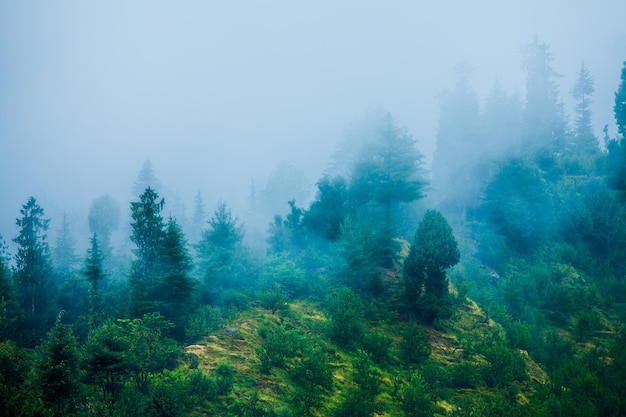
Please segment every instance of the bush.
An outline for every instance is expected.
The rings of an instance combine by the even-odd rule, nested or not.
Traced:
[[[362,348],[368,353],[376,364],[381,365],[388,363],[391,357],[390,352],[390,347],[392,344],[392,339],[380,333],[369,331],[363,335]]]
[[[400,350],[402,359],[408,364],[419,364],[424,362],[431,355],[431,347],[429,337],[419,324],[415,323],[410,323],[404,330],[402,333],[402,339],[400,343]]]
[[[234,376],[235,368],[229,364],[223,363],[219,363],[216,369],[216,379],[217,391],[219,395],[224,395],[230,393],[232,389],[234,382]]]
[[[190,315],[185,331],[187,336],[191,340],[197,340],[209,335],[212,332],[222,328],[224,324],[220,308],[205,305],[198,308],[195,312]]]

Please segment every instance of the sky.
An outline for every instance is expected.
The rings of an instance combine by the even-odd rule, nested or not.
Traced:
[[[353,121],[374,107],[383,106],[413,135],[428,163],[435,149],[439,94],[453,86],[455,65],[466,61],[473,69],[472,85],[483,98],[497,79],[507,91],[524,93],[524,76],[521,64],[521,46],[535,36],[550,45],[564,103],[570,103],[570,88],[583,60],[595,81],[594,126],[599,137],[605,123],[614,132],[612,105],[626,51],[626,3],[622,0],[531,0],[355,1],[211,1],[32,1],[0,1],[0,234],[8,241],[17,235],[15,220],[29,195],[36,196],[52,220],[51,229],[59,228],[59,212],[84,213],[93,199],[106,192],[120,200],[126,211],[133,183],[145,160],[149,158],[158,178],[190,208],[196,191],[200,190],[210,206],[219,199],[236,206],[246,199],[251,181],[261,185],[280,161],[288,161],[301,169],[314,184],[320,177],[336,144]]]

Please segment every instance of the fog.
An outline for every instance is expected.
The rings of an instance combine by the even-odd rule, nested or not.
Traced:
[[[583,60],[595,81],[594,128],[599,138],[605,123],[614,134],[613,99],[622,63],[626,58],[626,2],[617,0],[585,1],[451,1],[433,2],[397,1],[338,1],[213,2],[108,1],[0,2],[0,233],[8,241],[17,235],[15,220],[29,195],[35,196],[52,219],[51,230],[58,228],[60,211],[83,213],[94,198],[108,191],[128,210],[132,186],[145,160],[149,157],[158,179],[190,209],[197,189],[202,191],[210,211],[217,200],[224,200],[239,212],[245,203],[251,181],[262,185],[280,161],[292,162],[314,184],[322,173],[335,146],[351,123],[375,106],[384,106],[415,138],[428,163],[435,149],[439,94],[453,85],[455,64],[467,61],[473,68],[472,85],[483,98],[497,79],[507,91],[525,92],[520,47],[535,35],[551,46],[563,101],[571,109],[569,90]]]

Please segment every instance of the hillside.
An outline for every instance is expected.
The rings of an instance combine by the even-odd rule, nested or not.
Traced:
[[[389,315],[383,320],[365,320],[367,331],[385,338],[390,344],[378,348],[386,351],[376,363],[372,354],[368,354],[367,368],[378,387],[377,395],[369,399],[379,416],[402,416],[405,405],[420,399],[433,401],[435,415],[465,415],[478,408],[510,407],[512,399],[520,410],[547,380],[546,374],[525,352],[510,349],[506,346],[500,326],[487,317],[472,300],[457,303],[453,316],[441,323],[440,328],[419,326],[424,332],[423,346],[412,346],[415,351],[430,351],[416,361],[406,361],[402,343],[406,337],[407,323]],[[311,349],[321,349],[327,357],[327,364],[332,373],[332,384],[322,393],[317,406],[311,408],[311,415],[322,416],[335,415],[358,385],[355,367],[362,353],[360,349],[349,349],[338,345],[327,336],[332,319],[317,302],[306,300],[289,303],[288,309],[275,314],[257,305],[237,313],[225,321],[222,328],[186,347],[187,354],[197,357],[197,367],[207,374],[216,374],[219,364],[230,364],[234,369],[232,391],[211,407],[219,416],[241,407],[249,415],[270,415],[268,410],[296,409],[299,382],[293,378],[303,361],[310,360]],[[269,374],[262,374],[261,350],[268,345],[268,339],[278,331],[283,331],[287,341],[292,334],[301,344],[284,354],[284,362],[279,366],[272,366]],[[416,377],[421,383],[421,392],[409,389]],[[510,396],[503,404],[503,396]]]

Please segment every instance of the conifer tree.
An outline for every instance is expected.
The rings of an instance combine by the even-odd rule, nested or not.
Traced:
[[[203,231],[201,240],[197,247],[198,255],[200,259],[200,264],[201,274],[204,280],[205,285],[209,287],[226,285],[231,286],[237,281],[237,274],[235,271],[235,262],[241,260],[237,258],[237,254],[241,254],[241,245],[243,234],[240,226],[237,217],[233,216],[231,211],[224,202],[220,202],[217,206],[212,217],[208,222],[209,227]]]
[[[78,257],[75,252],[75,248],[76,242],[71,233],[68,219],[67,212],[63,212],[61,227],[57,236],[53,253],[57,271],[60,276],[63,280],[67,279],[74,269],[78,262]]]
[[[105,258],[110,258],[112,254],[111,241],[111,234],[119,227],[120,219],[120,210],[118,202],[109,194],[104,194],[92,201],[89,210],[88,220],[90,231],[98,236],[99,247]]]
[[[24,321],[20,327],[30,334],[24,335],[25,343],[34,344],[43,336],[51,324],[54,317],[54,306],[53,302],[56,298],[53,271],[47,239],[47,232],[49,225],[49,219],[44,219],[44,211],[34,197],[30,197],[20,211],[22,217],[17,219],[17,225],[20,229],[19,236],[13,240],[19,246],[15,259],[14,277],[18,302],[24,314]]]
[[[201,236],[201,232],[204,228],[207,220],[207,216],[206,209],[202,193],[198,190],[194,199],[194,207],[192,216],[191,223],[192,228],[190,238],[192,243],[198,242]]]
[[[152,189],[159,193],[162,193],[162,187],[161,182],[156,176],[151,163],[150,159],[146,159],[138,175],[137,179],[133,185],[133,190],[132,188],[133,195],[138,195],[144,192],[148,188]]]
[[[38,350],[36,371],[38,384],[41,391],[44,408],[49,411],[51,416],[65,417],[74,414],[74,406],[77,400],[80,386],[79,366],[80,362],[77,342],[72,333],[70,327],[61,322],[61,314],[58,315],[56,323],[48,335],[45,341]]]
[[[572,95],[578,102],[576,106],[576,111],[575,132],[579,135],[586,135],[593,134],[592,127],[592,122],[591,118],[592,114],[590,107],[592,103],[592,96],[595,90],[594,82],[583,61],[580,68],[577,79],[571,91]]]
[[[622,68],[621,73],[621,80],[618,89],[615,93],[615,97],[614,114],[619,134],[624,138],[626,138],[626,61],[625,61]]]
[[[383,214],[382,223],[389,231],[394,228],[392,216],[399,203],[409,203],[422,197],[425,181],[422,175],[422,156],[415,146],[415,141],[405,128],[397,125],[392,116],[388,114],[384,123],[379,130],[375,141],[365,146],[361,151],[352,171],[351,186],[351,194],[356,204],[364,206],[371,202],[379,204]]]
[[[17,320],[17,305],[15,301],[15,297],[10,268],[9,267],[9,262],[8,253],[6,253],[6,244],[1,234],[0,236],[0,341],[7,339],[12,332],[12,328]]]
[[[576,114],[574,134],[569,146],[569,150],[579,157],[593,154],[598,152],[599,148],[599,142],[593,133],[591,103],[592,105],[592,96],[595,90],[594,86],[594,82],[589,72],[582,62],[577,79],[571,91],[572,95],[577,102],[576,107]]]
[[[105,276],[103,265],[104,261],[104,255],[100,248],[99,242],[96,233],[94,233],[89,241],[91,245],[87,252],[86,266],[84,273],[90,285],[89,292],[89,308],[90,324],[93,329],[100,324],[101,304],[101,294],[100,285]]]
[[[135,317],[140,317],[144,314],[158,310],[154,292],[157,283],[162,270],[162,262],[163,243],[165,236],[163,219],[161,213],[164,203],[164,199],[159,199],[159,195],[152,188],[147,188],[141,195],[138,201],[131,203],[132,230],[131,241],[137,246],[133,251],[136,257],[132,264],[130,280],[131,314]]]
[[[526,145],[538,150],[540,149],[559,150],[563,149],[566,136],[566,124],[563,112],[563,106],[559,99],[558,87],[555,79],[561,76],[552,69],[553,54],[550,52],[548,43],[540,42],[535,36],[532,41],[523,47],[524,56],[523,65],[526,75],[526,99],[523,117],[522,139]]]
[[[446,270],[458,263],[460,258],[457,242],[447,221],[439,211],[427,210],[419,225],[408,255],[404,262],[404,273],[406,297],[409,303],[409,307],[421,315],[427,322],[431,322],[438,317],[445,316],[450,303]]]
[[[188,252],[186,240],[182,230],[174,218],[170,217],[166,226],[163,247],[163,275],[159,284],[159,292],[158,297],[163,303],[161,308],[163,316],[174,323],[174,337],[179,339],[183,336],[189,307],[192,297],[193,289],[195,284],[189,275],[192,268],[192,262]]]

